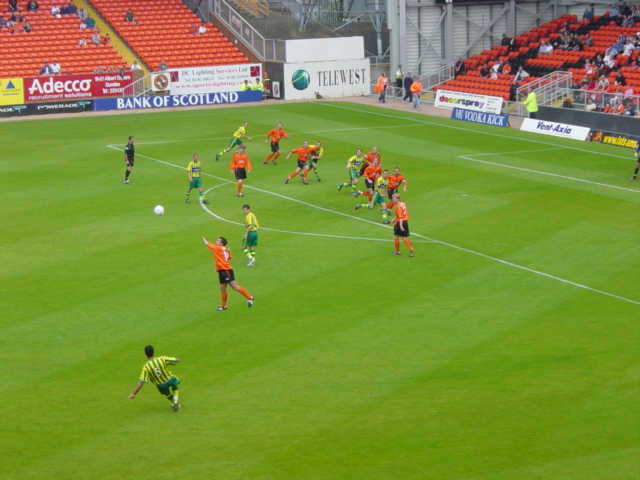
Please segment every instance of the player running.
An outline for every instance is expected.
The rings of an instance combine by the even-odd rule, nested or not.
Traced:
[[[267,133],[267,137],[264,143],[269,143],[269,139],[271,136],[271,152],[263,162],[266,165],[271,158],[271,160],[273,165],[276,165],[276,161],[281,153],[280,149],[279,142],[281,138],[290,139],[286,132],[282,127],[282,122],[278,122],[277,127],[273,129]]]
[[[243,252],[249,260],[247,266],[252,268],[255,264],[255,248],[258,244],[258,231],[259,225],[255,214],[251,212],[249,204],[245,204],[242,208],[243,212],[245,215],[245,231],[242,242]]]
[[[389,175],[388,196],[389,199],[392,199],[393,194],[397,193],[399,186],[402,185],[403,187],[403,191],[406,192],[407,190],[407,184],[404,176],[400,173],[400,169],[396,166],[393,173]]]
[[[230,171],[235,174],[237,182],[237,197],[243,197],[242,191],[243,185],[243,180],[247,178],[247,173],[251,173],[251,166],[249,158],[245,152],[246,144],[241,144],[238,148],[238,152],[233,155],[230,167]]]
[[[305,141],[302,147],[293,150],[286,156],[287,161],[291,155],[295,153],[298,156],[297,161],[297,166],[296,170],[289,175],[283,182],[287,185],[289,181],[299,173],[303,170],[303,174],[301,178],[303,184],[308,185],[308,182],[306,178],[309,170],[308,160],[309,160],[311,154],[316,151],[316,147],[310,147],[308,141]]]
[[[218,161],[221,156],[231,151],[234,147],[242,144],[242,137],[248,140],[252,140],[251,137],[246,136],[246,130],[248,126],[248,122],[246,120],[234,133],[231,139],[227,148],[222,150],[220,153],[216,154],[216,161]]]
[[[323,147],[321,146],[321,142],[316,142],[315,146],[316,150],[310,157],[310,166],[313,170],[316,176],[318,182],[321,182],[321,178],[319,176],[317,166],[317,162],[323,157],[324,151]]]
[[[247,304],[250,309],[253,305],[254,299],[244,288],[239,286],[235,280],[234,273],[229,261],[232,257],[230,250],[226,248],[227,242],[226,238],[220,237],[217,239],[215,244],[209,243],[206,238],[202,237],[203,242],[213,253],[215,261],[216,267],[219,277],[222,305],[216,310],[219,312],[227,310],[227,285],[229,285],[236,291],[237,291],[247,298]]]
[[[358,204],[355,206],[355,210],[362,208],[366,208],[373,210],[376,205],[381,205],[381,211],[383,220],[382,224],[391,224],[387,217],[390,212],[387,207],[387,200],[386,198],[388,186],[388,170],[383,170],[381,175],[375,180],[375,192],[369,204]]]
[[[374,160],[378,160],[378,165],[381,166],[382,164],[382,160],[380,155],[378,152],[378,147],[372,147],[372,151],[365,154],[365,164],[361,167],[360,174],[361,177],[364,174],[366,167],[372,164]]]
[[[349,182],[340,183],[338,186],[338,192],[344,187],[350,187],[351,191],[350,195],[356,197],[357,193],[356,194],[359,172],[360,168],[365,163],[365,159],[362,153],[362,149],[358,148],[355,155],[349,158],[346,168],[347,168],[349,176]]]

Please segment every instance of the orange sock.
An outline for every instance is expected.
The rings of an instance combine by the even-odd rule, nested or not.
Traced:
[[[412,244],[411,243],[409,239],[409,238],[404,237],[406,238],[403,238],[404,242],[409,248],[411,250],[413,250]]]
[[[265,159],[263,163],[267,163],[271,158],[273,155],[273,153],[272,153],[268,155],[266,159]]]
[[[223,292],[221,293],[222,301],[222,305],[223,307],[227,306],[227,296],[228,296],[227,292]]]
[[[291,179],[295,177],[298,173],[299,172],[295,171],[287,178]]]
[[[305,179],[306,179],[308,174],[309,170],[304,170],[303,177]]]
[[[394,243],[396,251],[397,252],[401,251],[400,250],[400,246],[399,239],[397,238],[394,239]]]
[[[240,194],[242,192],[242,188],[243,184],[242,182],[238,182],[237,187],[238,194]]]
[[[280,153],[275,152],[277,153],[274,154],[273,161],[275,161],[280,155]]]
[[[243,287],[239,287],[238,292],[240,293],[248,299],[252,299],[252,297]]]

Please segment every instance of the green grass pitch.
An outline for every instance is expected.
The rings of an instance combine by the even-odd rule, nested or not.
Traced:
[[[631,150],[487,127],[355,104],[318,102],[55,119],[46,118],[0,123],[0,184],[2,403],[0,418],[0,479],[423,480],[623,480],[640,478],[639,356],[640,282],[640,184],[629,181],[635,162]],[[360,146],[366,151],[378,145],[386,168],[400,167],[408,180],[407,204],[416,256],[394,256],[392,229],[382,224],[379,211],[353,210],[357,201],[335,187],[346,178],[346,160]],[[134,401],[128,399],[144,362],[144,345],[153,344],[158,355],[175,355],[182,360],[172,371],[181,379],[181,411],[174,413],[152,384],[145,386]],[[228,312],[215,313],[220,301],[212,254],[201,244],[201,236],[229,238],[237,281],[257,298],[251,310],[242,296],[230,290]],[[243,120],[249,120],[247,150],[254,168],[239,199],[229,167],[231,154],[214,159]],[[324,142],[325,156],[319,164],[322,182],[283,181],[296,165],[283,157],[306,140]],[[261,224],[256,268],[248,268],[240,248],[244,203],[249,203]],[[200,152],[209,206],[185,205],[186,167],[193,153]],[[291,139],[281,141],[283,153],[276,166],[261,164],[268,152],[265,134],[281,120]],[[124,185],[123,147],[129,135],[136,135],[136,161],[130,185]],[[157,203],[166,207],[163,217],[151,213]]]

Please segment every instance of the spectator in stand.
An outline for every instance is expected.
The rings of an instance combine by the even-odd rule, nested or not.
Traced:
[[[413,98],[413,96],[411,90],[411,85],[413,84],[413,80],[411,76],[411,72],[407,73],[404,79],[403,84],[405,90],[405,94],[402,101],[403,105],[405,102],[405,100],[408,100],[409,104],[412,104]]]
[[[583,20],[591,21],[593,18],[593,13],[589,8],[585,8],[585,10],[583,14]]]
[[[102,44],[107,45],[111,43],[110,35],[107,33],[102,39]]]
[[[79,20],[85,20],[87,17],[88,19],[88,13],[84,10],[82,6],[78,9],[77,16]]]
[[[105,70],[103,66],[101,65],[93,72],[96,73],[105,73]]]
[[[39,70],[38,75],[52,75],[52,71],[49,62],[45,62],[44,66]]]
[[[101,38],[99,33],[98,32],[94,32],[91,38],[93,46],[94,45],[99,45],[101,42]]]
[[[27,33],[31,33],[32,31],[32,27],[29,21],[27,19],[22,26],[23,30]]]
[[[620,102],[612,108],[612,113],[618,115],[624,115],[626,111],[625,106]]]
[[[134,60],[134,61],[130,68],[132,72],[134,71],[138,71],[142,70],[141,66],[137,63],[137,60]]]
[[[251,87],[251,91],[252,90],[260,91],[264,93],[264,86],[259,77],[256,77],[254,82]]]
[[[626,80],[624,76],[621,71],[618,70],[614,82],[615,85],[619,85],[623,86],[626,85]]]
[[[549,43],[548,43],[543,40],[540,45],[538,54],[552,54],[553,52],[553,46]]]
[[[618,4],[613,4],[612,3],[611,8],[609,11],[609,16],[614,18],[619,16],[620,14],[620,10],[617,5]]]
[[[635,49],[636,48],[632,40],[627,40],[627,42],[624,47],[622,52],[624,56],[625,55],[631,55]]]
[[[77,15],[78,11],[78,9],[76,5],[74,4],[73,0],[72,0],[69,2],[68,9],[68,14],[71,15]]]
[[[603,75],[602,74],[598,80],[596,88],[601,91],[605,91],[609,87],[610,83],[608,79]]]
[[[612,70],[615,68],[615,58],[616,54],[612,48],[609,48],[603,59],[604,65],[604,70],[605,74],[607,74]]]
[[[60,14],[63,15],[68,15],[69,13],[69,4],[64,2],[60,8]]]
[[[3,28],[8,28],[8,23],[4,16],[0,15],[0,29]]]
[[[85,36],[81,37],[78,43],[78,46],[82,47],[87,45],[87,42]]]
[[[203,35],[207,33],[207,30],[205,22],[203,21],[201,25],[199,26],[198,30],[198,34]]]
[[[597,111],[597,107],[596,105],[590,97],[587,101],[587,105],[585,106],[585,110],[590,112],[594,112]]]
[[[198,26],[195,24],[193,24],[190,30],[190,33],[193,35],[197,35],[198,33]]]
[[[593,39],[589,33],[588,32],[585,36],[585,40],[584,40],[583,44],[587,46],[593,46],[594,44],[594,43]]]
[[[61,12],[60,7],[56,4],[54,4],[51,8],[50,12],[52,16],[54,16],[58,18],[61,18]]]
[[[30,0],[27,5],[27,10],[31,12],[35,12],[38,11],[39,7],[39,5],[37,1],[35,0]]]
[[[504,62],[503,60],[498,60],[500,61],[496,63],[491,67],[493,72],[494,72],[497,74],[498,74],[502,73]]]
[[[464,62],[462,58],[458,56],[458,59],[455,64],[454,69],[454,77],[456,78],[460,75],[464,75],[466,72],[466,67]]]
[[[129,8],[125,15],[125,22],[129,23],[133,23],[135,20],[135,15],[133,11]]]
[[[57,60],[54,60],[50,67],[52,75],[59,75],[61,72],[61,67]]]
[[[115,67],[114,70],[119,72],[120,77],[123,78],[124,78],[127,71],[126,66],[121,66],[123,67]]]
[[[498,80],[499,77],[497,72],[493,69],[491,71],[490,78],[493,80]]]
[[[635,94],[635,92],[631,84],[629,84],[628,86],[627,84],[625,91],[624,90],[625,99],[631,99]]]
[[[251,85],[248,80],[249,79],[245,79],[241,86],[240,91],[248,91],[252,89],[251,86]]]
[[[507,33],[503,33],[501,41],[501,46],[504,46],[509,47],[511,39],[505,34]]]
[[[635,110],[634,105],[632,101],[626,101],[628,102],[624,102],[624,106],[625,110],[624,115],[627,116],[633,117],[635,114]]]
[[[8,11],[11,12],[15,12],[19,11],[18,2],[18,0],[8,0]]]
[[[526,78],[530,76],[530,74],[524,70],[523,66],[521,65],[516,73],[514,78],[513,83],[522,83]]]
[[[85,29],[90,31],[94,29],[95,25],[95,21],[92,17],[88,17],[86,18],[80,22],[80,28],[84,30]]]
[[[480,71],[480,77],[484,78],[488,78],[490,74],[490,70],[486,62],[485,62],[483,66]]]
[[[506,62],[505,62],[502,68],[502,73],[508,75],[510,75],[512,72],[512,68],[508,61]]]
[[[158,66],[158,71],[164,71],[168,70],[169,67],[168,66],[164,61],[165,60],[161,60]]]

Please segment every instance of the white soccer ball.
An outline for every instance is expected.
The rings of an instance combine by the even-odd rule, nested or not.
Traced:
[[[161,205],[157,205],[156,207],[155,205],[154,211],[153,209],[155,215],[163,215],[164,213],[164,207]]]

